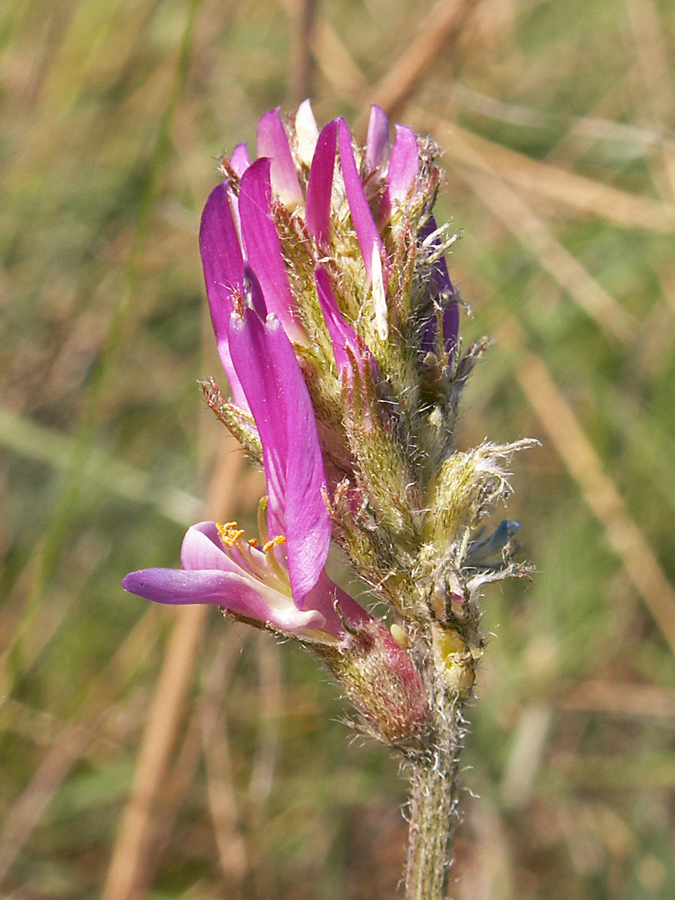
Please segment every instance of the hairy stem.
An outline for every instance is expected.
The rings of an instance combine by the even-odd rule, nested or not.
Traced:
[[[405,885],[405,900],[446,900],[448,893],[454,834],[458,821],[458,794],[457,775],[464,728],[464,721],[461,714],[462,702],[457,692],[438,687],[435,692],[433,741],[426,752],[416,759],[411,768],[411,793],[408,852]]]

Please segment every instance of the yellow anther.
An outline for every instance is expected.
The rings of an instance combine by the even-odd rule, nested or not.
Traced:
[[[217,530],[222,543],[227,546],[233,546],[244,535],[244,530],[238,528],[236,522],[229,522],[229,523],[216,525]]]
[[[247,541],[247,542],[250,547],[255,548],[259,547],[260,546],[259,542],[256,538],[252,538]]]
[[[271,550],[276,546],[280,545],[286,542],[286,537],[282,535],[277,535],[271,540],[265,543],[262,548],[263,552],[267,553]]]

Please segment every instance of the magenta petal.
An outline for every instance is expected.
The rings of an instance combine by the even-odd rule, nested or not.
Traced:
[[[227,333],[230,315],[233,309],[233,295],[242,295],[244,283],[244,266],[241,248],[230,205],[228,184],[224,182],[215,187],[207,200],[201,219],[199,239],[205,282],[211,317],[221,360],[229,381],[235,403],[246,410],[247,406],[239,380],[232,364],[227,343]]]
[[[258,158],[267,157],[272,160],[271,173],[271,179],[274,190],[285,204],[293,208],[302,205],[304,201],[288,139],[278,108],[266,113],[260,120],[257,131],[257,152]]]
[[[234,572],[238,569],[225,552],[219,537],[216,523],[205,521],[192,526],[188,530],[183,540],[181,551],[181,564],[184,570],[213,570],[217,569]]]
[[[322,571],[316,584],[306,595],[299,605],[300,609],[305,610],[314,609],[321,613],[325,621],[323,630],[337,637],[342,637],[345,633],[344,621],[351,627],[362,626],[373,619],[368,612],[339,587]]]
[[[337,121],[332,121],[323,128],[318,139],[310,170],[307,191],[305,218],[309,233],[321,247],[328,247],[330,243],[330,213],[336,149],[337,131]]]
[[[325,475],[313,409],[301,371],[292,347],[278,321],[272,316],[264,324],[251,309],[245,309],[243,320],[233,315],[229,332],[231,353],[238,372],[246,372],[244,387],[261,438],[269,502],[269,518],[270,536],[284,533],[293,597],[302,598],[316,583],[327,557],[331,531],[331,521],[324,501]]]
[[[382,108],[374,104],[371,107],[366,144],[366,164],[371,172],[386,166],[389,157],[390,147],[389,124],[388,117]]]
[[[373,261],[374,249],[381,257],[383,252],[382,242],[363,189],[361,179],[356,164],[352,147],[350,131],[344,119],[338,119],[338,130],[340,158],[347,197],[352,219],[364,262],[367,277],[370,283],[373,272]]]
[[[246,143],[241,143],[235,147],[230,159],[230,165],[236,174],[241,178],[246,170],[250,167],[251,162]]]
[[[316,267],[315,272],[315,278],[319,300],[329,333],[339,375],[349,366],[349,356],[347,352],[348,347],[356,356],[360,355],[358,340],[356,333],[344,318],[339,308],[326,271],[321,267]]]
[[[409,191],[419,173],[419,151],[417,139],[414,131],[408,127],[396,125],[396,135],[392,149],[387,178],[388,193],[390,200],[402,204],[407,199]]]
[[[277,316],[291,339],[301,343],[305,339],[304,332],[298,320],[282,254],[281,244],[271,214],[270,159],[259,159],[251,165],[242,178],[239,199],[239,206],[245,250],[248,262],[255,273],[262,289],[267,310]]]
[[[233,613],[292,633],[307,629],[324,629],[325,621],[323,614],[314,608],[304,611],[298,609],[291,599],[257,582],[248,575],[228,573],[217,570],[205,570],[189,571],[157,568],[138,571],[127,575],[122,583],[125,590],[152,601],[172,605],[206,604],[217,605]]]
[[[155,602],[175,605],[194,604],[206,604],[227,605],[229,596],[228,586],[229,574],[216,570],[189,571],[170,569],[156,568],[133,572],[124,578],[122,584],[125,590]]]
[[[214,329],[218,338],[227,330],[230,315],[233,309],[232,298],[234,293],[241,294],[243,283],[243,257],[229,201],[227,183],[220,183],[210,194],[202,214],[199,239],[206,286]]]

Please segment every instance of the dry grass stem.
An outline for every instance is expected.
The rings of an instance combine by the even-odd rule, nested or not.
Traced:
[[[574,685],[559,700],[560,709],[571,711],[605,713],[613,716],[626,717],[651,717],[675,719],[675,691],[647,684],[621,683],[594,680],[581,682]]]
[[[164,778],[180,724],[184,701],[190,684],[194,662],[208,612],[208,606],[196,606],[178,610],[171,638],[149,711],[129,800],[121,821],[120,830],[113,848],[112,858],[102,896],[104,900],[126,900],[135,896],[138,882],[141,878],[153,807]]]
[[[670,130],[675,122],[675,93],[672,82],[671,70],[659,10],[652,0],[625,0],[627,13],[633,37],[643,89],[637,107],[647,124]],[[661,194],[672,204],[675,200],[675,149],[671,146],[661,146],[657,157],[652,166],[655,182]]]
[[[498,175],[458,168],[456,172],[474,191],[484,204],[537,259],[539,263],[597,324],[605,332],[623,342],[630,340],[635,334],[635,320],[602,287],[564,246],[557,241],[547,226],[513,190]]]
[[[90,688],[83,702],[81,711],[62,731],[6,817],[0,832],[0,885],[5,880],[13,864],[63,782],[97,733],[108,712],[108,707],[124,688],[130,676],[136,668],[138,659],[148,657],[159,637],[158,610],[150,607],[127,635],[101,675]]]
[[[311,48],[317,0],[299,0],[294,19],[294,36],[291,67],[289,82],[289,104],[296,107],[304,100],[312,95],[312,73],[313,57]]]
[[[394,118],[399,117],[405,105],[432,70],[434,62],[441,53],[449,53],[462,32],[468,19],[477,9],[482,0],[437,0],[420,23],[416,34],[408,44],[396,61],[391,64],[378,84],[372,89],[369,100],[383,108],[387,114]],[[355,130],[357,136],[365,130],[367,111],[356,121]]]
[[[216,655],[207,680],[201,724],[202,746],[206,768],[206,785],[208,802],[218,853],[220,867],[232,896],[239,896],[241,884],[249,869],[248,854],[240,826],[240,813],[234,786],[228,734],[226,709],[223,701],[225,688],[227,683],[228,657],[232,660],[225,644]]]
[[[656,231],[675,232],[675,205],[638,196],[544,162],[536,160],[468,131],[453,123],[445,122],[422,113],[418,117],[416,112],[415,120],[433,135],[445,150],[446,159],[488,173],[497,174],[507,182],[538,197],[542,197],[564,207],[567,212],[571,210],[599,217],[613,224],[628,228],[642,228]]]

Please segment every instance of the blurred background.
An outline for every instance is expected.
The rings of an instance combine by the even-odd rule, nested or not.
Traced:
[[[497,340],[469,384],[458,445],[535,436],[542,444],[514,461],[514,497],[496,516],[521,520],[522,553],[537,566],[534,581],[495,586],[485,596],[485,630],[491,635],[471,707],[454,895],[457,900],[670,900],[675,894],[675,405],[675,138],[675,7],[667,0],[336,0],[320,3],[301,0],[4,0],[0,14],[1,313],[0,318],[0,892],[7,898],[378,900],[395,896],[403,863],[405,783],[385,748],[355,737],[342,723],[349,710],[313,659],[205,609],[160,609],[121,591],[122,575],[139,567],[176,565],[184,528],[203,517],[236,518],[248,528],[263,485],[204,405],[196,381],[211,374],[224,383],[206,318],[196,236],[200,210],[217,177],[217,157],[253,135],[262,112],[312,97],[320,123],[340,114],[362,129],[370,100],[443,145],[446,178],[438,216],[464,232],[449,261],[451,275],[474,314],[463,319],[464,342],[491,333]]]

